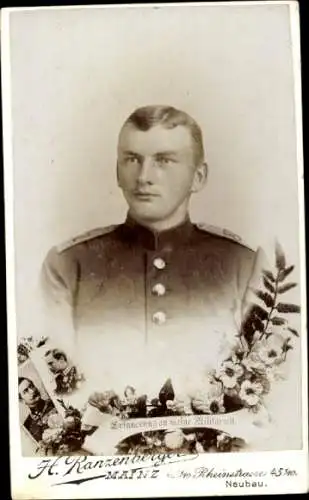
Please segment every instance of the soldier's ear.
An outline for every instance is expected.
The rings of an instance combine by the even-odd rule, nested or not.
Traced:
[[[208,174],[208,166],[206,162],[203,162],[203,163],[196,167],[196,169],[194,175],[191,191],[193,193],[200,191],[204,186],[207,180]]]

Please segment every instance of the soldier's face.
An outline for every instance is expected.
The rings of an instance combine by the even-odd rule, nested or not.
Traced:
[[[57,373],[65,370],[67,366],[67,361],[66,361],[62,358],[61,358],[58,360],[53,357],[54,356],[50,356],[46,358],[46,361],[49,368],[52,373]]]
[[[29,406],[31,406],[37,403],[40,399],[40,393],[32,381],[28,380],[24,380],[20,383],[19,388],[19,393],[23,401]]]
[[[147,131],[141,131],[130,125],[126,125],[120,134],[118,146],[118,183],[122,190],[130,209],[130,213],[140,221],[165,221],[182,206],[186,208],[191,193],[198,190],[203,186],[206,175],[204,165],[196,165],[192,140],[190,132],[185,126],[178,126],[170,130],[158,125]]]

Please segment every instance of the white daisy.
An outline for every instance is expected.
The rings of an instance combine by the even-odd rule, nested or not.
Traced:
[[[167,432],[164,438],[164,442],[165,446],[169,449],[175,449],[179,448],[183,445],[185,438],[185,436],[181,430],[174,430],[176,431]]]
[[[196,392],[192,400],[192,406],[194,410],[204,413],[209,414],[216,414],[225,412],[224,401],[224,395],[221,384],[217,383],[208,386],[208,390]]]
[[[227,361],[222,364],[222,365],[217,376],[222,382],[224,386],[225,387],[229,389],[233,388],[236,386],[238,379],[242,376],[244,371],[243,367],[239,364],[234,363],[231,361]]]
[[[255,406],[259,403],[260,399],[260,395],[261,395],[263,391],[263,385],[257,382],[250,382],[249,380],[245,380],[241,385],[239,395],[242,400],[247,404],[250,406]]]
[[[255,344],[253,351],[265,365],[270,366],[280,364],[284,359],[284,354],[282,349],[284,344],[285,340],[283,336],[279,334],[272,334],[267,338],[263,339]]]

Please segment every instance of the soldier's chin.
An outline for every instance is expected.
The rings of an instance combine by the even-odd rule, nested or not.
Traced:
[[[164,220],[164,216],[157,207],[155,207],[150,203],[141,203],[136,206],[132,207],[131,211],[131,215],[137,219],[138,221],[145,222],[158,222],[162,220]]]

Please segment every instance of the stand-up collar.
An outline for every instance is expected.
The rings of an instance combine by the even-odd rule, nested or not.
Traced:
[[[126,240],[134,244],[142,245],[145,249],[152,250],[156,250],[170,247],[173,248],[180,244],[184,244],[189,238],[193,230],[193,225],[188,215],[182,223],[169,229],[161,231],[155,231],[143,226],[137,222],[129,215],[128,215],[125,222],[122,226],[122,232]]]
[[[36,417],[41,416],[43,412],[47,402],[42,399],[40,399],[36,405],[31,407],[30,405],[29,407],[30,411],[32,415],[32,416]]]

